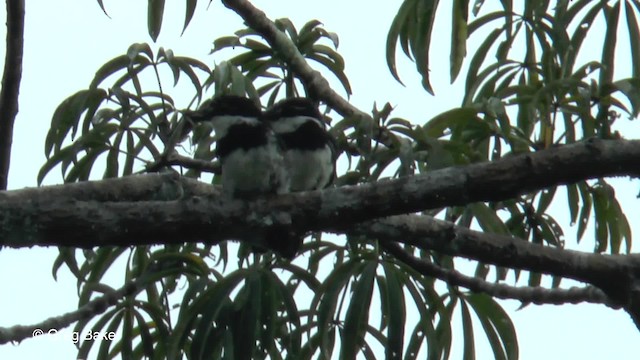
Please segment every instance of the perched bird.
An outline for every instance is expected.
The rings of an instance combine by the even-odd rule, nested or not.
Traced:
[[[280,194],[288,191],[288,182],[283,161],[283,156],[280,145],[273,132],[261,119],[262,113],[260,108],[251,100],[247,98],[233,95],[221,95],[206,102],[197,110],[186,114],[195,122],[202,122],[207,121],[211,123],[215,132],[216,148],[216,153],[220,160],[223,192],[233,198],[247,198],[267,194]]]
[[[272,129],[263,121],[261,109],[249,98],[231,95],[223,95],[215,97],[202,105],[198,110],[185,113],[195,122],[209,121],[215,130],[216,153],[220,160],[223,193],[232,198],[246,199],[261,195],[288,193],[289,184],[281,146]],[[266,241],[270,247],[287,259],[292,259],[296,255],[303,240],[291,231],[289,226],[273,225],[263,234],[257,234],[258,241]],[[260,252],[265,250],[253,248]]]
[[[309,98],[287,98],[275,104],[265,112],[264,118],[269,124],[282,144],[284,151],[285,166],[289,177],[289,187],[291,192],[314,190],[325,188],[331,184],[335,176],[335,167],[336,153],[334,140],[326,130],[322,117],[316,105]]]

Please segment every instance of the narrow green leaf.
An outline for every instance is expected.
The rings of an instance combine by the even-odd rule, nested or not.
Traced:
[[[466,55],[466,42],[468,34],[467,23],[469,0],[454,0],[452,3],[453,7],[452,14],[452,30],[451,43],[450,66],[450,80],[452,84],[457,77],[462,66],[463,60]]]
[[[123,336],[130,335],[130,332],[124,328],[124,323],[127,318],[127,311],[121,306],[119,306],[120,310],[110,323],[108,327],[105,330],[101,329],[93,329],[94,333],[104,333],[104,332],[117,334],[118,329],[122,327],[123,329]],[[100,341],[99,353],[97,354],[97,358],[102,359],[112,358],[119,354],[117,353],[119,352],[109,351],[115,343],[111,341]],[[130,342],[134,340],[130,337],[127,338],[121,337],[118,343],[123,347],[122,343],[126,341],[130,343]]]
[[[620,7],[620,3],[619,1],[614,4],[614,6],[606,10],[607,19],[606,20],[606,31],[604,39],[601,62],[603,68],[600,73],[600,77],[599,81],[602,89],[605,87],[604,85],[612,83],[615,63],[615,51],[617,39],[617,32]]]
[[[497,215],[495,211],[483,203],[474,203],[469,205],[468,205],[483,231],[488,233],[508,235],[509,234],[508,229],[504,223]]]
[[[120,147],[123,137],[124,133],[119,130],[116,136],[108,151],[106,161],[106,166],[103,178],[111,178],[118,177],[119,171],[119,163]]]
[[[438,310],[439,318],[435,333],[438,343],[436,359],[449,359],[452,342],[451,315],[457,303],[457,298],[448,294],[444,296],[449,297],[449,301],[446,305]]]
[[[595,236],[596,244],[595,251],[600,253],[606,251],[609,244],[607,215],[609,206],[609,200],[604,188],[600,187],[596,187],[593,191],[593,204],[595,219]]]
[[[183,35],[185,31],[193,17],[197,3],[197,0],[187,0],[186,2],[185,15],[185,20],[182,32]]]
[[[473,324],[469,310],[467,305],[465,301],[461,301],[461,313],[462,317],[463,337],[464,342],[463,355],[463,359],[468,360],[475,360],[475,344],[474,337]]]
[[[377,262],[368,262],[365,266],[356,283],[355,284],[345,319],[341,342],[341,359],[355,359],[364,343],[364,336],[366,332],[373,288],[373,281],[375,277],[377,266]]]
[[[509,316],[495,300],[485,294],[470,294],[465,297],[467,301],[474,309],[488,337],[496,359],[517,359],[519,356],[519,347],[515,328]]]
[[[575,184],[569,184],[566,188],[569,208],[570,212],[570,219],[571,225],[575,224],[578,215],[579,203],[579,199],[578,186]]]
[[[552,188],[548,188],[541,191],[539,199],[537,208],[536,209],[536,213],[539,215],[544,214],[547,210],[549,206],[552,202],[556,192],[557,188],[558,187],[554,187]]]
[[[103,314],[94,325],[90,331],[96,331],[104,333],[103,329],[106,324],[111,320],[119,324],[119,321],[122,317],[122,311],[118,308],[110,310]],[[82,342],[75,345],[79,346],[77,356],[84,359],[88,358],[89,353],[93,345],[98,342],[90,340],[83,340]],[[78,322],[74,328],[74,332],[80,334],[85,334],[84,327],[90,319],[86,319]]]
[[[586,230],[590,218],[592,206],[592,194],[589,187],[587,183],[583,181],[584,182],[577,183],[582,202],[582,207],[578,219],[577,242],[579,243]]]
[[[397,72],[396,61],[396,53],[397,43],[401,30],[406,22],[409,21],[415,5],[415,0],[404,0],[401,5],[398,12],[394,18],[387,35],[386,48],[386,57],[388,68],[392,75],[400,84],[404,85],[400,79]]]
[[[121,55],[112,59],[100,67],[96,73],[90,85],[89,89],[96,89],[100,83],[110,76],[121,70],[126,70],[130,63],[130,59],[125,55]]]
[[[406,320],[406,305],[404,295],[404,290],[401,284],[398,274],[401,270],[389,263],[385,261],[382,265],[385,273],[387,289],[386,294],[386,311],[388,320],[387,339],[387,345],[385,348],[385,357],[388,359],[399,359],[403,357],[404,337],[404,331]]]
[[[416,8],[416,15],[417,19],[416,30],[413,41],[411,42],[412,53],[415,57],[416,65],[418,72],[422,77],[422,85],[425,90],[432,95],[434,94],[429,78],[429,54],[432,30],[435,23],[435,16],[439,0],[432,0],[428,2],[419,1]]]
[[[469,64],[469,67],[465,84],[465,95],[462,104],[465,105],[470,105],[474,96],[472,91],[473,85],[478,83],[477,77],[481,67],[490,49],[503,31],[502,29],[495,29],[488,35],[476,51]]]
[[[161,30],[164,11],[165,0],[148,0],[148,32],[154,42],[156,42],[157,39]]]
[[[359,261],[350,260],[336,267],[332,271],[315,293],[310,306],[311,311],[316,314],[318,325],[318,331],[321,335],[321,355],[331,357],[328,351],[331,339],[328,337],[329,331],[332,327],[332,324],[339,294],[344,290],[346,283],[352,275],[357,273],[365,265]]]
[[[627,23],[629,38],[629,42],[631,54],[632,78],[636,79],[640,78],[640,28],[638,24],[634,10],[629,2],[625,2],[625,11]]]

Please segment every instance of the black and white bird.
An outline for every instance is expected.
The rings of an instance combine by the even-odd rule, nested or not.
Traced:
[[[288,180],[284,163],[283,153],[279,141],[273,132],[262,119],[262,112],[258,105],[248,98],[232,95],[220,95],[204,103],[198,110],[186,113],[195,122],[210,122],[215,132],[216,148],[216,153],[220,160],[223,192],[233,198],[248,198],[268,194],[281,194],[288,191]]]
[[[231,95],[220,95],[203,104],[198,110],[185,113],[195,122],[210,122],[215,132],[216,152],[221,164],[222,187],[224,195],[234,198],[246,199],[262,195],[286,193],[290,189],[281,144],[263,118],[261,109],[249,98]],[[263,236],[269,247],[273,249],[285,258],[292,259],[297,254],[303,239],[291,231],[288,225],[273,225],[263,235],[256,235],[259,239]],[[261,252],[265,249],[253,249]]]
[[[323,189],[331,184],[335,176],[335,167],[336,153],[334,140],[325,128],[325,124],[317,107],[311,99],[298,97],[285,99],[275,104],[265,112],[264,118],[269,124],[282,144],[284,151],[285,166],[289,177],[289,188],[291,192],[305,191]]]

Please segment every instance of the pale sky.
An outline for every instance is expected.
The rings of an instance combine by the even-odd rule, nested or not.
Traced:
[[[146,1],[108,0],[104,2],[111,19],[103,14],[96,1],[78,0],[27,1],[24,69],[20,97],[20,109],[15,130],[9,186],[12,190],[36,185],[36,175],[44,160],[44,139],[54,110],[64,98],[88,86],[96,70],[110,58],[123,54],[133,42],[151,42],[146,29]],[[347,2],[335,0],[319,2],[285,0],[275,1],[260,0],[253,3],[265,11],[270,18],[289,17],[298,28],[311,19],[321,20],[327,30],[336,32],[340,37],[340,52],[346,60],[346,73],[350,80],[354,94],[349,101],[368,112],[376,101],[380,106],[388,101],[397,107],[393,114],[420,123],[444,111],[459,105],[463,94],[463,81],[448,85],[449,37],[448,29],[435,36],[432,54],[432,84],[436,92],[436,99],[423,91],[413,65],[399,54],[400,75],[407,86],[403,87],[392,78],[385,63],[385,41],[388,28],[399,2],[373,2],[360,0]],[[502,302],[514,322],[519,338],[521,359],[636,359],[640,349],[640,334],[625,311],[615,311],[600,305],[530,306],[518,312],[519,302]],[[0,296],[0,326],[27,325],[76,309],[77,301],[75,280],[64,270],[56,283],[51,277],[51,265],[58,252],[54,249],[33,248],[20,250],[1,249],[0,254],[0,283],[4,296]],[[168,1],[162,31],[154,50],[160,46],[171,49],[178,55],[195,57],[213,67],[213,58],[208,54],[216,37],[231,34],[244,26],[238,16],[215,1],[206,9],[207,1],[202,0],[190,26],[181,38],[183,7]],[[0,345],[0,359],[73,359],[76,352],[67,329],[66,337],[28,339],[19,345]],[[616,190],[624,209],[631,215],[638,209],[638,181],[618,180]],[[492,359],[492,354],[479,325],[475,323],[478,359]],[[454,332],[453,360],[460,357],[462,336]],[[580,248],[588,251],[593,245],[592,232],[587,231]],[[58,170],[47,176],[46,184],[61,183]],[[628,138],[638,138],[632,123],[623,134]],[[567,245],[576,244],[570,229],[567,233]],[[449,14],[444,14],[438,19],[441,24],[449,21]],[[638,225],[630,215],[630,221],[637,235]],[[5,38],[4,25],[0,30],[0,40]],[[0,59],[4,59],[4,46],[0,50]],[[2,6],[0,18],[6,19]],[[441,2],[443,7],[449,7],[448,2]],[[567,212],[559,206],[558,213]],[[459,328],[459,316],[454,326]],[[118,287],[120,278],[115,278]]]

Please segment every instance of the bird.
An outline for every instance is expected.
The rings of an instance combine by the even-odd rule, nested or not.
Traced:
[[[210,122],[215,132],[216,154],[221,164],[222,190],[224,195],[233,199],[246,200],[265,195],[283,194],[289,192],[289,183],[281,143],[273,131],[263,119],[261,108],[253,101],[245,97],[233,95],[219,95],[205,102],[198,110],[185,113],[194,122]],[[293,259],[301,246],[302,238],[291,230],[289,225],[275,224],[266,229],[263,234],[256,234],[256,242],[264,241],[268,246],[284,258]],[[256,252],[265,252],[262,247],[249,247]]]
[[[325,128],[325,124],[316,105],[311,99],[303,97],[295,97],[281,100],[268,109],[264,115],[264,119],[271,127],[282,144],[284,152],[284,159],[285,167],[289,177],[289,192],[295,192],[317,190],[325,188],[332,184],[335,174],[336,149],[335,141]]]
[[[262,111],[256,103],[248,98],[235,95],[219,95],[205,102],[198,110],[186,113],[193,122],[210,122],[215,132],[216,154],[220,161],[223,193],[232,198],[238,198],[245,199],[267,194],[282,194],[288,192],[288,178],[285,170],[283,154],[280,144],[274,133],[262,119]]]

